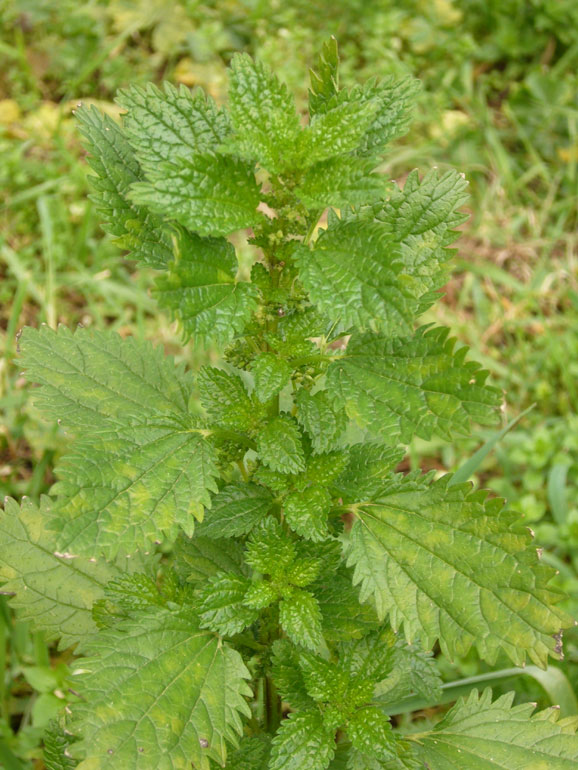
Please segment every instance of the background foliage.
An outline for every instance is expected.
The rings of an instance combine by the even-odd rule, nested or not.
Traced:
[[[384,174],[399,179],[412,168],[455,166],[471,179],[471,220],[465,225],[455,275],[429,319],[440,321],[472,348],[472,357],[491,371],[492,381],[505,392],[504,425],[535,405],[477,466],[477,478],[526,516],[570,596],[567,607],[578,613],[578,275],[576,253],[578,166],[578,106],[577,102],[578,6],[571,0],[375,0],[263,1],[259,0],[90,0],[83,4],[67,0],[0,0],[0,335],[0,486],[3,495],[36,497],[49,488],[62,437],[57,425],[50,431],[40,424],[14,360],[17,330],[24,324],[82,324],[153,339],[200,365],[198,354],[180,347],[171,319],[158,315],[147,293],[147,271],[136,272],[104,235],[87,194],[86,167],[71,112],[78,102],[96,103],[113,117],[119,112],[112,95],[125,84],[164,80],[205,88],[219,100],[225,98],[225,68],[235,50],[247,51],[266,60],[303,100],[306,93],[306,68],[329,33],[340,40],[343,82],[348,85],[371,76],[412,74],[423,80],[416,123],[382,168]],[[8,768],[42,768],[38,743],[42,729],[68,697],[69,652],[58,652],[0,605],[0,665],[6,669],[0,684],[0,762]],[[566,637],[566,662],[544,674],[530,669],[530,676],[508,670],[494,682],[500,690],[515,686],[519,699],[561,704],[564,714],[578,713],[578,637]],[[411,466],[444,470],[457,468],[494,434],[481,429],[475,439],[445,445],[415,439],[411,447]],[[473,652],[443,672],[448,683],[490,674]],[[445,692],[450,702],[464,684],[450,685]],[[202,357],[216,358],[217,349]]]

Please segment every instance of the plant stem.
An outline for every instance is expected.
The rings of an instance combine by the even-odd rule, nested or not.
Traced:
[[[281,701],[272,678],[269,675],[266,679],[266,723],[267,731],[271,734],[275,734],[281,722],[282,710],[282,706]]]

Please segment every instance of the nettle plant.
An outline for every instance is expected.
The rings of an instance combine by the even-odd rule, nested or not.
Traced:
[[[117,99],[126,112],[120,125],[91,107],[77,112],[93,171],[96,201],[117,244],[158,273],[153,294],[195,344],[225,346],[223,364],[204,367],[195,375],[148,343],[93,329],[25,329],[20,340],[23,365],[40,409],[76,437],[59,465],[52,493],[38,504],[8,502],[1,523],[4,590],[22,616],[80,654],[66,720],[45,736],[48,768],[295,770],[573,768],[578,758],[576,720],[559,720],[552,709],[532,717],[532,706],[474,691],[426,731],[405,733],[391,725],[397,702],[416,693],[434,705],[442,696],[432,646],[451,659],[473,646],[492,664],[502,650],[516,665],[562,658],[561,629],[574,622],[555,606],[559,597],[548,585],[553,572],[539,561],[529,530],[497,500],[447,475],[395,472],[412,437],[467,435],[471,422],[494,422],[501,397],[443,328],[417,326],[417,319],[440,296],[467,186],[460,173],[409,174],[402,188],[375,172],[387,144],[405,131],[417,85],[412,80],[373,82],[347,90],[338,87],[336,44],[324,47],[311,81],[308,122],[302,120],[288,91],[266,67],[243,54],[233,57],[228,110],[185,88],[128,88]],[[255,258],[248,281],[241,279],[232,233],[249,230]]]

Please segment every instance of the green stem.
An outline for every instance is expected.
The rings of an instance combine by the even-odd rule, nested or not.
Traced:
[[[313,219],[311,224],[307,232],[305,237],[304,242],[307,246],[309,244],[314,234],[316,229],[322,212],[315,212],[313,215]]]
[[[282,707],[281,700],[278,694],[274,683],[271,677],[267,677],[266,682],[266,723],[267,731],[271,734],[276,733],[281,721],[282,711]]]
[[[247,483],[249,482],[249,477],[243,461],[243,460],[236,461],[244,481]]]

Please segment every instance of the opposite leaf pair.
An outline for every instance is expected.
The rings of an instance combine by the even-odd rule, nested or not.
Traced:
[[[339,89],[335,41],[326,44],[311,80],[308,122],[302,121],[289,92],[266,67],[245,56],[233,57],[229,110],[183,88],[129,88],[118,99],[126,111],[120,126],[91,108],[78,111],[93,170],[94,198],[119,246],[158,273],[154,294],[196,345],[227,344],[221,368],[205,366],[195,375],[150,345],[103,331],[25,330],[20,341],[22,361],[41,410],[77,436],[56,470],[58,481],[39,506],[9,502],[0,522],[4,538],[0,574],[18,612],[81,655],[73,686],[83,699],[72,705],[65,732],[54,729],[46,738],[46,767],[91,770],[206,770],[218,766],[234,770],[475,770],[498,767],[570,769],[578,758],[575,720],[557,722],[553,711],[531,717],[531,708],[473,693],[433,728],[420,734],[393,729],[388,707],[417,692],[435,705],[441,686],[434,659],[418,649],[436,644],[452,659],[472,646],[492,664],[502,650],[517,664],[561,657],[560,629],[573,622],[555,606],[560,597],[548,586],[553,571],[540,564],[528,530],[498,502],[445,475],[395,472],[412,437],[449,439],[496,420],[500,396],[442,328],[417,327],[419,316],[439,297],[465,197],[465,180],[457,173],[410,174],[402,188],[375,172],[386,144],[406,130],[416,84],[410,80]],[[246,238],[254,261],[249,280],[243,280],[234,245]]]

